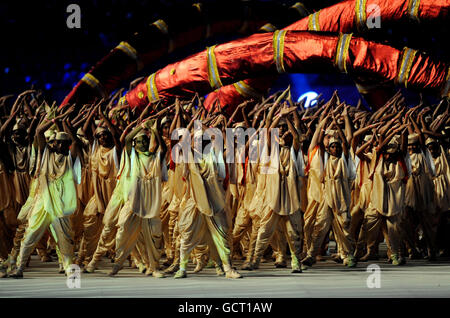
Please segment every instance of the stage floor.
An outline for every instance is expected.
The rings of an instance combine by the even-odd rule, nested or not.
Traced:
[[[0,280],[0,297],[125,297],[182,298],[225,297],[271,298],[348,297],[407,297],[450,297],[450,259],[430,263],[424,260],[413,260],[402,266],[394,266],[387,263],[386,259],[369,263],[358,263],[357,268],[347,268],[328,259],[299,274],[291,274],[289,268],[278,269],[274,268],[273,262],[262,263],[260,269],[252,271],[239,271],[244,275],[243,279],[233,280],[215,276],[215,269],[207,268],[194,275],[192,263],[187,270],[188,278],[175,280],[172,275],[161,279],[146,276],[126,266],[115,278],[106,276],[112,265],[106,258],[100,263],[99,270],[92,274],[81,274],[81,288],[71,289],[67,287],[65,274],[57,274],[58,267],[56,262],[44,263],[37,260],[37,256],[33,256],[29,266],[24,273],[24,279],[7,278]],[[377,264],[380,268],[379,276],[380,288],[369,288],[367,282],[369,277],[370,285],[375,286],[374,272],[367,272],[368,264]],[[239,267],[243,261],[236,261],[235,265]]]

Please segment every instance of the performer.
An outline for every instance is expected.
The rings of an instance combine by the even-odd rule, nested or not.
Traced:
[[[293,273],[301,273],[300,255],[302,250],[302,231],[300,205],[300,201],[297,184],[296,159],[291,155],[292,151],[298,152],[299,148],[298,136],[293,126],[288,119],[283,117],[294,111],[296,108],[283,108],[271,124],[272,117],[277,105],[276,102],[267,117],[266,126],[269,130],[276,127],[280,124],[280,137],[279,141],[281,148],[279,153],[279,158],[273,157],[273,154],[278,155],[271,147],[271,155],[269,166],[274,171],[267,171],[266,180],[266,197],[267,207],[262,214],[255,249],[255,261],[252,268],[258,268],[263,254],[268,245],[270,239],[277,227],[281,223],[284,234],[287,238],[291,252],[291,265]],[[269,148],[273,142],[268,141]]]
[[[180,268],[175,275],[175,278],[186,278],[186,267],[190,253],[196,245],[206,242],[210,248],[211,256],[218,266],[222,263],[227,278],[239,278],[243,277],[232,267],[229,244],[227,235],[230,225],[230,213],[225,203],[225,195],[222,183],[225,176],[225,169],[222,154],[214,151],[212,146],[209,154],[198,153],[200,159],[198,163],[194,163],[194,156],[191,149],[188,149],[188,163],[176,163],[183,166],[182,176],[185,181],[183,185],[183,199],[181,200],[178,224],[180,235]],[[193,139],[200,143],[203,133],[198,130]],[[192,127],[193,121],[187,127]],[[194,152],[199,150],[193,148]]]
[[[52,124],[51,120],[50,122],[42,124],[38,128],[35,142],[38,150],[42,157],[41,164],[38,168],[38,185],[36,191],[36,200],[34,204],[18,257],[17,270],[9,276],[16,278],[22,278],[25,264],[35,245],[40,239],[48,227],[55,240],[62,257],[64,268],[67,272],[69,269],[69,265],[73,263],[73,250],[72,231],[70,227],[70,215],[75,212],[77,205],[77,196],[75,183],[77,171],[74,171],[73,165],[74,161],[72,156],[76,154],[76,143],[70,139],[70,135],[64,132],[58,132],[55,137],[57,145],[56,151],[48,148],[45,143],[44,131]]]
[[[91,178],[94,194],[90,199],[84,211],[84,230],[77,262],[81,264],[83,261],[86,267],[90,261],[95,250],[102,230],[102,219],[116,184],[116,178],[119,166],[119,157],[122,147],[120,141],[120,135],[113,124],[106,117],[103,113],[102,105],[102,101],[95,106],[98,113],[106,126],[99,126],[95,131],[92,149],[89,164],[92,173]],[[82,130],[86,131],[90,124],[89,119]]]
[[[339,138],[333,136],[328,140],[327,155],[324,159],[325,165],[322,179],[324,187],[323,192],[324,197],[318,209],[311,239],[311,245],[307,252],[307,256],[302,262],[306,263],[308,266],[312,266],[315,257],[328,231],[332,227],[335,239],[338,246],[339,256],[348,267],[356,267],[356,262],[353,255],[354,251],[354,242],[350,234],[350,204],[351,198],[350,185],[354,178],[351,167],[352,163],[349,154],[347,140],[336,121],[335,117],[333,117],[333,123],[338,132]],[[311,147],[321,144],[319,126],[314,135],[311,143]],[[327,117],[332,116],[329,113]]]
[[[167,180],[167,170],[164,176],[166,146],[158,132],[160,128],[157,120],[154,128],[152,120],[135,128],[126,138],[126,155],[130,156],[131,170],[131,180],[129,199],[120,211],[118,223],[119,227],[116,240],[116,258],[110,276],[116,275],[124,262],[134,247],[140,233],[143,235],[145,250],[144,256],[149,264],[146,274],[154,277],[161,278],[165,276],[160,270],[159,261],[163,248],[160,212],[162,198],[162,188],[161,183],[163,179]],[[143,131],[145,129],[151,131]]]

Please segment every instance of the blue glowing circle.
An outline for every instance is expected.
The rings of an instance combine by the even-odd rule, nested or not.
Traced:
[[[314,91],[309,91],[303,94],[298,98],[298,102],[299,102],[304,99],[306,99],[305,104],[304,106],[307,108],[313,106],[317,104],[317,100],[314,99],[317,98],[318,95],[319,94]]]

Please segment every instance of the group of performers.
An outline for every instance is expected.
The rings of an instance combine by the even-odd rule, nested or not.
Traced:
[[[127,263],[145,275],[161,278],[174,273],[174,278],[185,278],[189,260],[195,263],[194,274],[208,266],[215,267],[217,274],[232,278],[243,277],[231,263],[237,259],[245,260],[239,270],[257,270],[264,259],[273,257],[276,267],[286,267],[289,259],[292,273],[301,273],[326,255],[328,241],[336,241],[337,252],[331,259],[348,267],[356,267],[357,263],[380,259],[379,244],[386,241],[388,261],[394,265],[404,265],[407,259],[434,259],[449,255],[450,166],[450,108],[447,98],[436,105],[421,104],[410,108],[399,92],[377,111],[366,110],[361,104],[351,106],[340,100],[336,91],[329,101],[317,99],[315,105],[305,109],[304,102],[292,102],[289,89],[266,98],[246,100],[228,114],[219,107],[205,108],[199,95],[190,100],[175,100],[173,104],[151,103],[141,112],[118,103],[122,90],[94,103],[61,107],[49,106],[37,91],[25,91],[12,103],[12,95],[0,97],[0,252],[2,277],[21,278],[35,249],[42,262],[52,261],[52,251],[56,251],[60,273],[69,273],[72,264],[82,265],[84,273],[92,273],[104,266],[105,257],[111,258],[110,276],[116,275]],[[245,133],[244,147],[238,147],[238,138],[227,138],[226,133],[240,131]],[[213,128],[222,135],[223,147],[216,147],[222,140],[206,137],[206,131]],[[278,133],[265,139],[257,133],[264,128]],[[177,147],[188,140],[189,148]]]

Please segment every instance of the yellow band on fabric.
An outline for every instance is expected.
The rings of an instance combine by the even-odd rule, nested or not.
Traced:
[[[283,64],[284,54],[284,44],[285,36],[287,31],[285,30],[281,30],[283,31],[275,31],[273,34],[273,41],[274,59],[275,63],[278,73],[285,73],[284,62]]]
[[[122,51],[130,57],[135,60],[137,60],[138,59],[137,52],[129,43],[122,41],[116,48]]]
[[[93,76],[92,74],[88,73],[86,73],[81,80],[87,84],[91,87],[99,91],[100,93],[103,97],[106,97],[107,95],[104,91],[103,87],[98,79]]]
[[[127,105],[127,101],[125,96],[124,96],[120,98],[118,102],[118,105],[121,106]]]
[[[309,13],[305,6],[300,2],[298,2],[293,5],[290,7],[296,10],[300,15],[301,17],[305,17],[310,14]]]
[[[149,102],[155,102],[159,100],[159,96],[156,85],[155,80],[156,73],[153,73],[148,77],[146,82],[147,90],[147,95]]]
[[[260,31],[269,32],[273,32],[278,29],[273,25],[269,23],[266,24],[259,29]]]
[[[365,29],[366,23],[366,10],[367,0],[356,0],[355,3],[355,16],[357,29],[360,31]]]
[[[308,30],[311,31],[320,31],[319,16],[321,9],[313,14],[309,15],[308,20]]]
[[[211,86],[213,89],[217,89],[223,86],[221,81],[220,78],[215,55],[214,50],[216,46],[217,45],[215,45],[211,47],[207,47],[207,60],[208,74],[209,82]]]
[[[169,34],[168,27],[168,26],[164,20],[160,19],[152,23],[154,25],[164,34],[167,35]]]
[[[405,87],[407,87],[407,83],[411,69],[413,61],[417,52],[417,50],[415,50],[405,47],[402,52],[402,56],[399,73],[396,81],[397,81],[398,84],[404,84]]]
[[[252,97],[258,98],[262,96],[262,95],[243,81],[239,81],[239,82],[233,84],[236,90],[241,96],[249,98]]]
[[[195,7],[196,7],[199,13],[203,12],[202,11],[202,4],[200,3],[195,3],[191,5]]]
[[[334,63],[337,68],[342,72],[348,73],[347,72],[346,61],[347,61],[350,42],[352,37],[352,33],[350,34],[344,34],[340,33],[336,49],[336,55]]]
[[[137,50],[132,47],[129,43],[123,41],[115,48],[123,52],[136,61],[137,66],[138,70],[141,70],[143,67],[143,65],[138,56]]]
[[[420,0],[409,0],[408,3],[408,14],[410,18],[418,22],[420,22],[418,15],[418,12],[420,4]]]
[[[442,97],[446,97],[450,98],[450,68],[449,66],[447,73],[446,79],[446,83],[443,90],[442,95]]]

